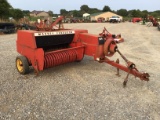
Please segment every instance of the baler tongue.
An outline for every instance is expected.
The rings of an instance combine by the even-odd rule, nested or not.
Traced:
[[[138,73],[141,75],[139,76],[134,75],[136,76],[134,77],[139,77],[140,79],[145,81],[149,81],[149,77],[150,77],[148,73]],[[139,72],[136,68],[132,69],[134,68],[131,68],[128,73],[125,79],[124,78],[123,87],[126,87],[128,80],[128,78],[130,74],[132,71],[133,70],[137,71],[138,72]],[[132,72],[132,74],[133,74],[133,73]]]
[[[127,72],[128,73],[123,83],[123,87],[125,87],[127,84],[129,75],[132,74],[136,77],[138,77],[142,80],[147,81],[149,81],[149,77],[150,77],[148,73],[142,73],[137,70],[139,69],[137,69],[135,64],[127,59],[118,49],[117,47],[116,52],[118,52],[119,53],[122,58],[123,58],[126,63],[127,67],[126,65],[126,69],[122,69],[124,68],[120,65],[121,66],[116,66],[117,68],[117,74],[119,77],[119,69],[121,69]],[[119,64],[119,59],[118,60],[117,58],[116,63]]]

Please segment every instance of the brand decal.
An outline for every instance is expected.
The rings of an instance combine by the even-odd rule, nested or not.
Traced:
[[[57,32],[44,32],[34,33],[34,36],[46,36],[57,35],[61,35],[70,34],[74,34],[76,32],[74,31],[59,31]]]

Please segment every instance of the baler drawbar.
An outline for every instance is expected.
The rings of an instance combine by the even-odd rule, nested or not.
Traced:
[[[100,62],[98,63],[102,63],[104,62],[109,64],[117,68],[117,75],[119,75],[119,69],[120,69],[128,73],[123,83],[125,87],[128,80],[128,78],[129,74],[133,74],[136,77],[140,78],[140,79],[145,81],[149,81],[149,74],[147,73],[143,73],[138,71],[135,64],[129,61],[119,50],[115,40],[114,40],[113,36],[99,35],[97,35],[89,34],[87,30],[72,29],[68,29],[60,28],[58,29],[50,29],[46,32],[43,28],[43,31],[23,30],[19,30],[17,34],[17,39],[16,43],[17,47],[17,52],[21,54],[21,56],[16,57],[16,67],[19,73],[22,74],[27,74],[29,71],[29,66],[32,66],[36,72],[37,73],[45,69],[56,66],[71,62],[80,61],[83,59],[84,55],[91,56],[95,59],[94,60]],[[126,63],[127,66],[126,66],[119,64],[119,59],[116,60],[116,62],[110,60],[108,57],[112,57],[116,52],[119,53]]]

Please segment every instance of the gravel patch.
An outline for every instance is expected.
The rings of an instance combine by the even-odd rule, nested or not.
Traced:
[[[120,71],[121,77],[116,77],[116,68],[104,63],[95,62],[92,57],[85,56],[81,62],[70,63],[44,70],[37,76],[35,76],[32,67],[29,74],[25,75],[20,75],[17,71],[15,65],[15,58],[19,55],[16,50],[16,34],[0,35],[0,77],[1,75],[0,84],[0,120],[160,120],[160,80],[159,82],[160,75],[160,43],[159,38],[160,32],[154,27],[148,27],[144,25],[135,24],[126,22],[128,23],[113,24],[105,23],[86,23],[64,24],[65,28],[82,29],[88,29],[89,33],[96,34],[100,34],[105,26],[109,32],[117,34],[121,33],[126,42],[118,44],[120,50],[127,58],[135,63],[140,71],[145,71],[149,73],[151,77],[149,82],[141,81],[130,74],[129,80],[126,88],[123,88],[122,83],[127,74],[126,72]],[[116,54],[110,59],[116,60],[116,58],[120,58],[120,63],[124,63],[118,54]]]

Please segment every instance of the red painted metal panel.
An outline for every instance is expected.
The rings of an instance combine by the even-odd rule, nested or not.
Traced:
[[[73,39],[72,43],[80,42],[79,37],[80,33],[88,33],[88,30],[86,30],[74,29],[75,33],[75,35]]]
[[[17,43],[23,46],[26,46],[35,49],[33,48],[38,48],[36,46],[34,34],[35,31],[21,30],[19,30],[17,34]]]
[[[96,56],[96,55],[98,48],[98,38],[99,36],[86,33],[80,33],[79,36],[79,40],[83,43],[81,44],[85,45],[85,50],[84,54],[87,55],[92,56]]]

